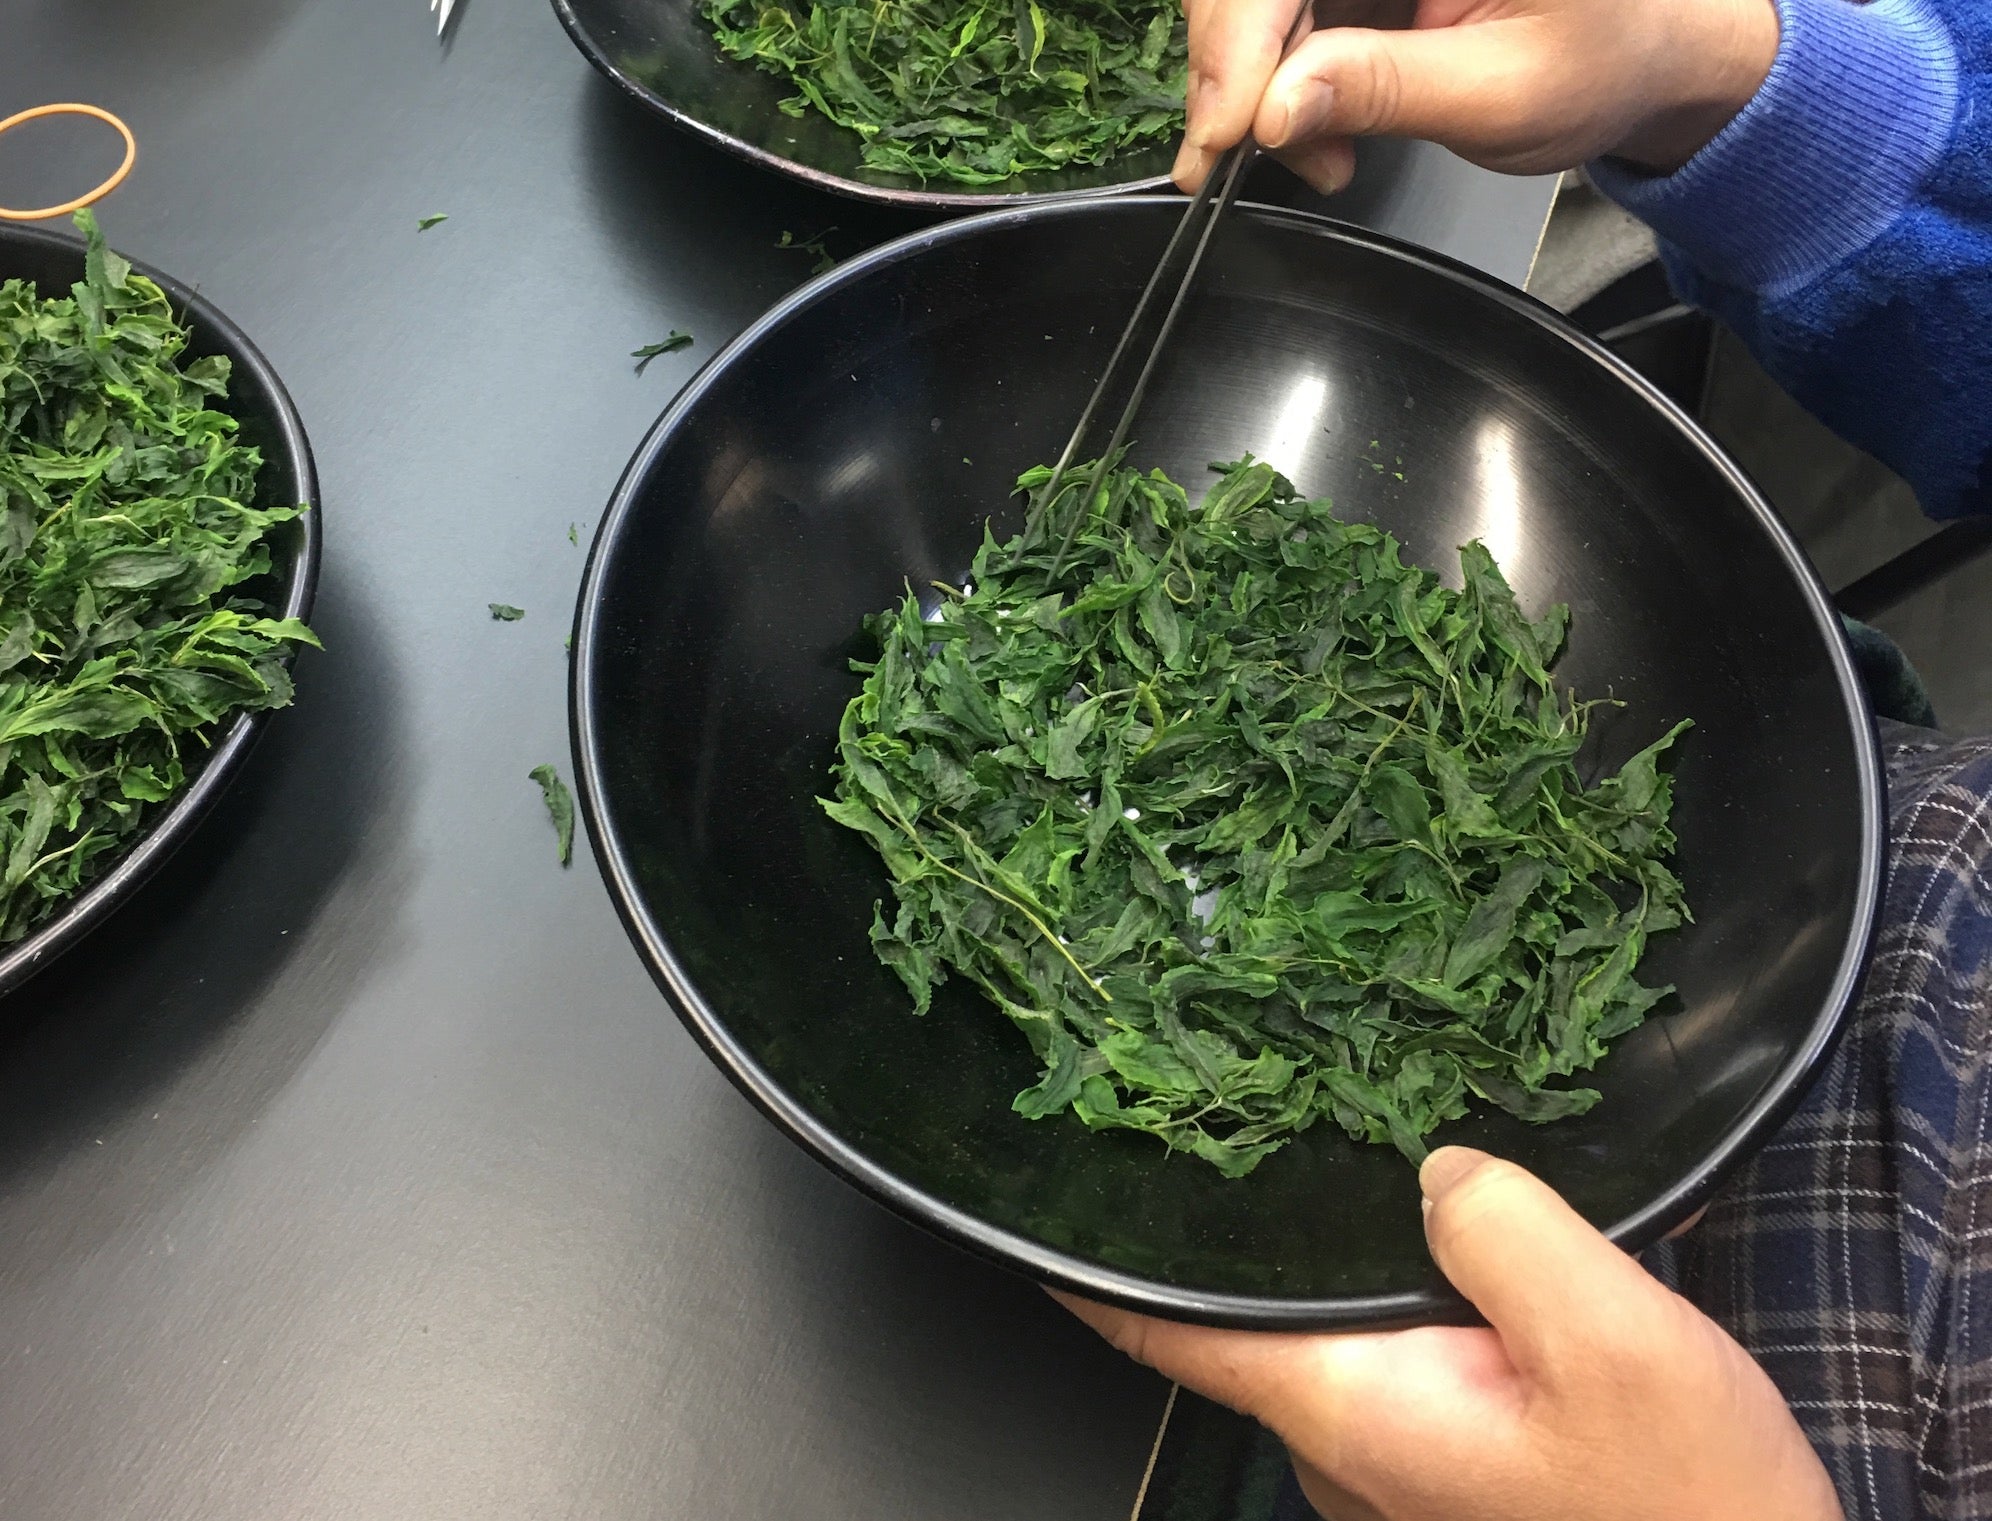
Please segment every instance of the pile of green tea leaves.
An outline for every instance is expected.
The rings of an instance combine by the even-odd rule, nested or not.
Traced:
[[[1033,171],[1101,164],[1129,145],[1166,141],[1182,130],[1187,72],[1186,28],[1176,0],[903,0],[797,0],[794,9],[761,0],[703,0],[723,53],[780,76],[799,92],[782,105],[793,116],[811,107],[863,137],[863,163],[869,169],[916,179],[987,185]]]
[[[149,811],[183,786],[189,747],[197,754],[230,714],[288,704],[287,648],[317,641],[301,622],[267,617],[261,603],[233,590],[271,570],[267,532],[304,509],[252,506],[260,455],[237,441],[237,423],[222,411],[230,365],[220,356],[179,363],[187,338],[160,289],[108,249],[86,210],[75,218],[88,240],[85,279],[68,296],[45,298],[21,279],[0,283],[0,865],[0,944],[20,939],[130,844]]]
[[[1598,1094],[1557,1082],[1589,1067],[1666,992],[1633,977],[1647,939],[1688,916],[1670,857],[1671,784],[1658,762],[1683,725],[1587,788],[1574,764],[1592,711],[1552,683],[1568,609],[1527,622],[1495,562],[1478,542],[1461,549],[1462,590],[1402,561],[1396,539],[1303,498],[1266,464],[1228,464],[1199,507],[1162,474],[1113,469],[1073,535],[1083,469],[1046,502],[1047,470],[1022,477],[1037,495],[1026,531],[1002,545],[986,534],[968,584],[870,619],[881,651],[843,717],[830,817],[868,837],[890,872],[895,904],[878,906],[870,938],[923,1011],[948,975],[968,979],[1025,1033],[1044,1073],[1014,1104],[1031,1119],[1071,1110],[1089,1127],[1139,1130],[1239,1176],[1318,1119],[1421,1159],[1426,1135],[1477,1097],[1534,1123],[1585,1112]]]

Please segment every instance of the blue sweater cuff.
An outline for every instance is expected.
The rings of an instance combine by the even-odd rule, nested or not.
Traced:
[[[1588,166],[1595,184],[1681,251],[1706,277],[1723,285],[1775,296],[1807,283],[1877,237],[1900,213],[1947,147],[1959,98],[1959,63],[1949,33],[1917,0],[1776,0],[1781,24],[1780,48],[1764,85],[1732,122],[1681,169],[1667,176],[1643,176],[1622,163],[1604,159]]]

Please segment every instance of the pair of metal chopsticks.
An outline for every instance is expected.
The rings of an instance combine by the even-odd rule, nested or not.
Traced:
[[[1157,296],[1164,289],[1164,276],[1185,247],[1191,249],[1166,311],[1105,449],[1099,454],[1062,537],[1050,574],[1057,574],[1082,522],[1088,517],[1106,471],[1125,442],[1153,374],[1185,304],[1217,224],[1236,199],[1248,167],[1260,152],[1249,134],[1222,156],[1186,209],[1155,268],[1040,497],[1039,513],[1055,512],[1066,473],[1076,459],[1104,399],[1110,391]],[[1283,58],[1306,33],[1313,18],[1312,0],[1303,0],[1282,48]]]

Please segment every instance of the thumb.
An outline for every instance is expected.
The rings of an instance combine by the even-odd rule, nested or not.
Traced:
[[[1426,1234],[1435,1262],[1457,1289],[1486,1316],[1518,1371],[1541,1377],[1572,1366],[1570,1357],[1593,1358],[1598,1347],[1638,1335],[1647,1323],[1672,1316],[1673,1296],[1541,1181],[1518,1166],[1464,1147],[1444,1147],[1431,1154],[1419,1172],[1426,1203]]]
[[[1386,135],[1431,139],[1474,159],[1500,159],[1540,120],[1543,63],[1540,47],[1530,43],[1525,23],[1515,20],[1406,31],[1334,28],[1314,32],[1275,72],[1263,96],[1253,126],[1254,137],[1267,150],[1283,150],[1317,138]]]

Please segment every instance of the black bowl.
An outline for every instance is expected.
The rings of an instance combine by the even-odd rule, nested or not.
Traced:
[[[927,184],[863,167],[859,135],[810,110],[796,118],[778,108],[794,91],[777,77],[723,55],[695,0],[553,0],[554,8],[573,41],[594,66],[626,92],[682,128],[743,158],[829,191],[871,201],[926,207],[974,207],[1066,200],[1121,190],[1156,190],[1166,185],[1177,147],[1173,141],[1128,151],[1100,166],[1029,174],[985,187]]]
[[[936,578],[959,581],[992,508],[1001,530],[1019,523],[1011,478],[1056,453],[1181,208],[1147,198],[995,213],[897,241],[798,291],[716,358],[677,399],[629,464],[597,537],[577,615],[571,699],[581,796],[607,881],[639,951],[695,1036],[756,1103],[816,1157],[901,1213],[1027,1273],[1080,1292],[1184,1318],[1262,1326],[1377,1325],[1460,1313],[1424,1251],[1414,1172],[1399,1155],[1318,1126],[1238,1182],[1129,1133],[1092,1134],[1069,1116],[1028,1123],[1009,1108],[1036,1068],[1009,1022],[954,983],[925,1019],[871,954],[865,932],[885,879],[866,846],[818,812],[863,615]],[[1224,227],[1138,426],[1133,458],[1194,483],[1207,462],[1251,451],[1404,539],[1408,554],[1457,580],[1456,544],[1481,536],[1507,569],[1526,609],[1568,600],[1574,629],[1560,675],[1582,693],[1623,700],[1596,720],[1597,759],[1614,765],[1683,716],[1696,720],[1676,762],[1680,864],[1699,921],[1653,945],[1647,970],[1680,988],[1679,1004],[1621,1041],[1595,1075],[1605,1099],[1590,1115],[1541,1128],[1482,1113],[1440,1131],[1530,1165],[1629,1250],[1679,1224],[1790,1109],[1827,1050],[1859,983],[1878,905],[1884,813],[1874,734],[1833,612],[1791,535],[1718,448],[1650,385],[1529,298],[1441,259],[1300,214],[1253,208]]]
[[[240,422],[243,438],[261,448],[265,462],[258,484],[260,506],[307,504],[309,510],[271,534],[273,576],[263,595],[279,616],[305,618],[311,609],[318,571],[321,536],[317,480],[307,437],[289,395],[264,357],[229,319],[189,287],[135,260],[133,268],[160,285],[191,330],[188,358],[226,354],[234,367],[225,409]],[[188,755],[189,778],[181,791],[158,809],[133,844],[38,928],[0,951],[0,996],[19,987],[103,922],[189,837],[239,771],[268,715],[246,712],[235,717],[202,756]],[[23,278],[35,282],[43,298],[63,294],[84,277],[83,245],[74,237],[38,229],[0,224],[0,279]]]

